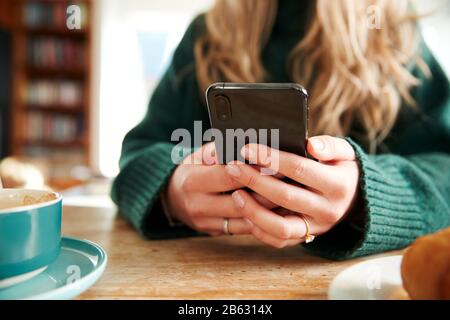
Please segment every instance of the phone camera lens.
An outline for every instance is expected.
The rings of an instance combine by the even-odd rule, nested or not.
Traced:
[[[217,118],[218,118],[223,121],[227,121],[227,120],[231,119],[231,105],[229,100],[227,96],[221,95],[219,95],[215,97],[215,102],[216,112]]]

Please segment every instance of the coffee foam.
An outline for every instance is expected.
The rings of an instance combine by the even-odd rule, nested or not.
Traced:
[[[0,201],[0,210],[5,209],[9,209],[17,207],[33,205],[52,201],[57,199],[56,195],[52,193],[48,193],[38,197],[34,197],[29,195],[25,195],[20,198],[5,199],[4,201]]]

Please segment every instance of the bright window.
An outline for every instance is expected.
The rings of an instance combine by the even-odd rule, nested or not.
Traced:
[[[150,96],[161,75],[166,68],[176,47],[189,23],[199,12],[207,9],[212,1],[208,0],[190,2],[175,0],[170,1],[114,0],[101,0],[99,6],[98,11],[100,15],[98,23],[100,46],[98,52],[98,60],[99,94],[98,98],[99,109],[93,120],[94,124],[94,160],[101,174],[108,177],[115,176],[118,172],[118,162],[120,155],[121,145],[124,135],[142,119],[146,111]]]

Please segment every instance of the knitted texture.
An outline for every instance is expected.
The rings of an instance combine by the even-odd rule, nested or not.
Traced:
[[[444,72],[424,44],[421,54],[431,71],[433,77],[427,78],[418,70],[413,70],[414,75],[421,80],[421,85],[411,90],[419,109],[403,106],[395,126],[389,136],[380,147],[376,155],[369,155],[364,150],[362,142],[352,137],[346,138],[355,150],[360,170],[359,198],[361,203],[340,223],[305,247],[316,254],[333,259],[345,259],[404,247],[421,235],[450,225],[450,121],[449,84]],[[112,198],[119,208],[120,212],[138,230],[145,236],[151,238],[164,238],[200,235],[187,227],[169,227],[159,202],[159,198],[176,166],[171,159],[172,149],[176,143],[171,141],[172,132],[180,127],[194,135],[194,121],[202,121],[205,131],[209,127],[209,119],[195,75],[194,41],[204,32],[204,16],[199,16],[191,24],[176,50],[171,63],[152,96],[147,114],[141,123],[128,133],[123,143],[120,165],[121,170],[113,185]],[[291,82],[285,67],[289,52],[304,32],[306,19],[292,19],[300,14],[305,14],[303,1],[287,0],[281,2],[272,34],[261,56],[271,82]],[[359,226],[350,222],[355,215],[360,216],[362,222]]]

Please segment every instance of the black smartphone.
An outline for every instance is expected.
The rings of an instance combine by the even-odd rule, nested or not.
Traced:
[[[213,83],[206,91],[206,99],[211,126],[215,132],[211,140],[215,140],[217,156],[220,163],[225,164],[234,160],[243,161],[240,152],[242,146],[248,143],[255,143],[264,144],[277,149],[306,157],[306,143],[308,136],[308,93],[301,85],[292,83]],[[216,138],[221,135],[220,139]]]

